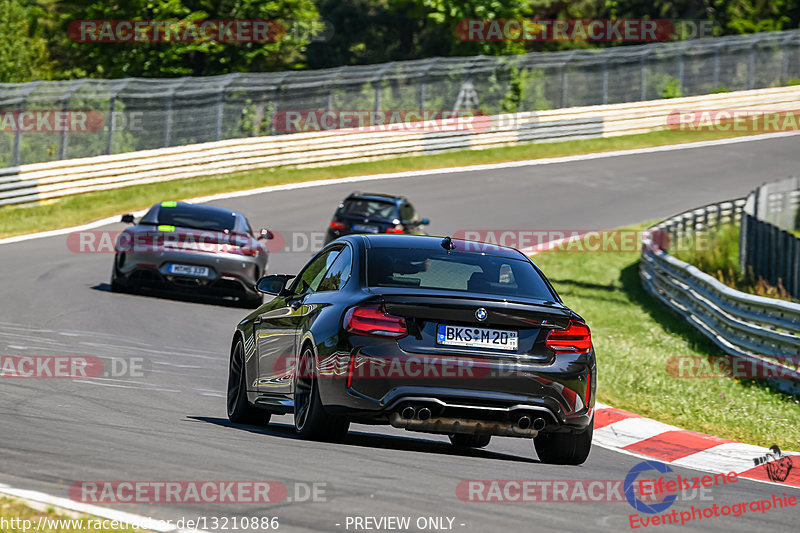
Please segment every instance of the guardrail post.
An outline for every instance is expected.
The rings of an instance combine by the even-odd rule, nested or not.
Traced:
[[[713,78],[713,82],[712,84],[714,89],[718,88],[720,83],[719,79],[720,71],[720,49],[721,45],[717,44],[714,48],[714,57]]]
[[[602,89],[602,104],[608,104],[608,91],[609,89],[608,84],[609,80],[608,65],[608,60],[603,61]]]

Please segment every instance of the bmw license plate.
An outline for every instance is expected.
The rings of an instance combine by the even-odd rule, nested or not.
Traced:
[[[496,349],[514,351],[518,350],[518,332],[514,331],[446,325],[438,324],[437,340],[437,344],[468,347]]]
[[[378,233],[379,229],[377,226],[360,224],[355,224],[352,226],[354,231],[366,233]]]
[[[170,264],[167,271],[172,274],[196,277],[210,277],[209,267],[174,264]]]

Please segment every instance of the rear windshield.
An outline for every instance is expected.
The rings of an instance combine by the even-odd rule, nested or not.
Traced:
[[[340,214],[372,218],[393,219],[398,218],[397,207],[394,203],[375,200],[359,199],[347,199],[340,210]]]
[[[236,217],[235,213],[223,211],[192,207],[192,206],[178,206],[174,207],[161,207],[159,210],[157,224],[214,231],[231,231],[235,228]]]
[[[367,285],[373,287],[400,287],[458,291],[549,300],[554,300],[554,296],[539,273],[527,260],[488,255],[453,252],[448,254],[444,251],[398,249],[394,248],[371,248],[367,256]]]

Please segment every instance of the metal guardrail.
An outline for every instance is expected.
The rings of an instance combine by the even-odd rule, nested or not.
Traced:
[[[674,99],[500,115],[474,118],[469,128],[424,127],[394,131],[367,132],[351,129],[238,139],[104,156],[32,164],[0,171],[0,205],[25,203],[74,194],[156,182],[274,167],[307,167],[342,164],[392,157],[429,154],[462,149],[482,149],[528,142],[540,142],[602,137],[646,132],[666,127],[668,116],[677,110],[768,108],[772,110],[789,110],[795,108],[800,97],[800,87],[775,88]]]
[[[220,76],[161,79],[130,78],[111,80],[89,79],[0,85],[0,111],[47,110],[91,110],[102,116],[102,127],[89,131],[0,131],[0,167],[169,147],[282,133],[275,123],[276,113],[289,110],[429,110],[478,109],[491,116],[512,109],[519,112],[653,100],[667,96],[708,94],[722,90],[736,91],[780,86],[800,77],[800,29],[662,43],[493,57],[484,56],[436,58],[319,70],[229,74]]]
[[[800,224],[800,178],[793,177],[761,185],[748,196],[742,215],[740,246],[740,268],[757,279],[762,278],[773,286],[782,286],[792,297],[800,299],[800,238],[791,233]]]
[[[785,365],[786,361],[800,361],[800,304],[752,295],[734,290],[693,266],[679,260],[660,248],[653,238],[646,237],[643,244],[640,274],[645,289],[657,299],[710,339],[726,353],[784,377],[770,381],[782,391],[795,394],[800,393],[800,374],[794,367]],[[653,235],[664,232],[673,240],[683,238],[693,233],[706,231],[718,224],[740,220],[745,203],[745,198],[710,205],[680,214],[650,228]]]

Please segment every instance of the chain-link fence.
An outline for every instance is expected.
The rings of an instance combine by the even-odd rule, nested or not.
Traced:
[[[344,111],[477,109],[486,114],[616,103],[778,86],[800,78],[800,30],[794,30],[688,41],[498,57],[483,56],[430,59],[320,70],[270,73],[241,73],[202,78],[93,80],[0,84],[0,167],[237,138],[285,133],[286,127],[276,127],[275,117],[285,111],[330,110]],[[86,125],[86,116],[75,116],[88,112],[94,118]]]

